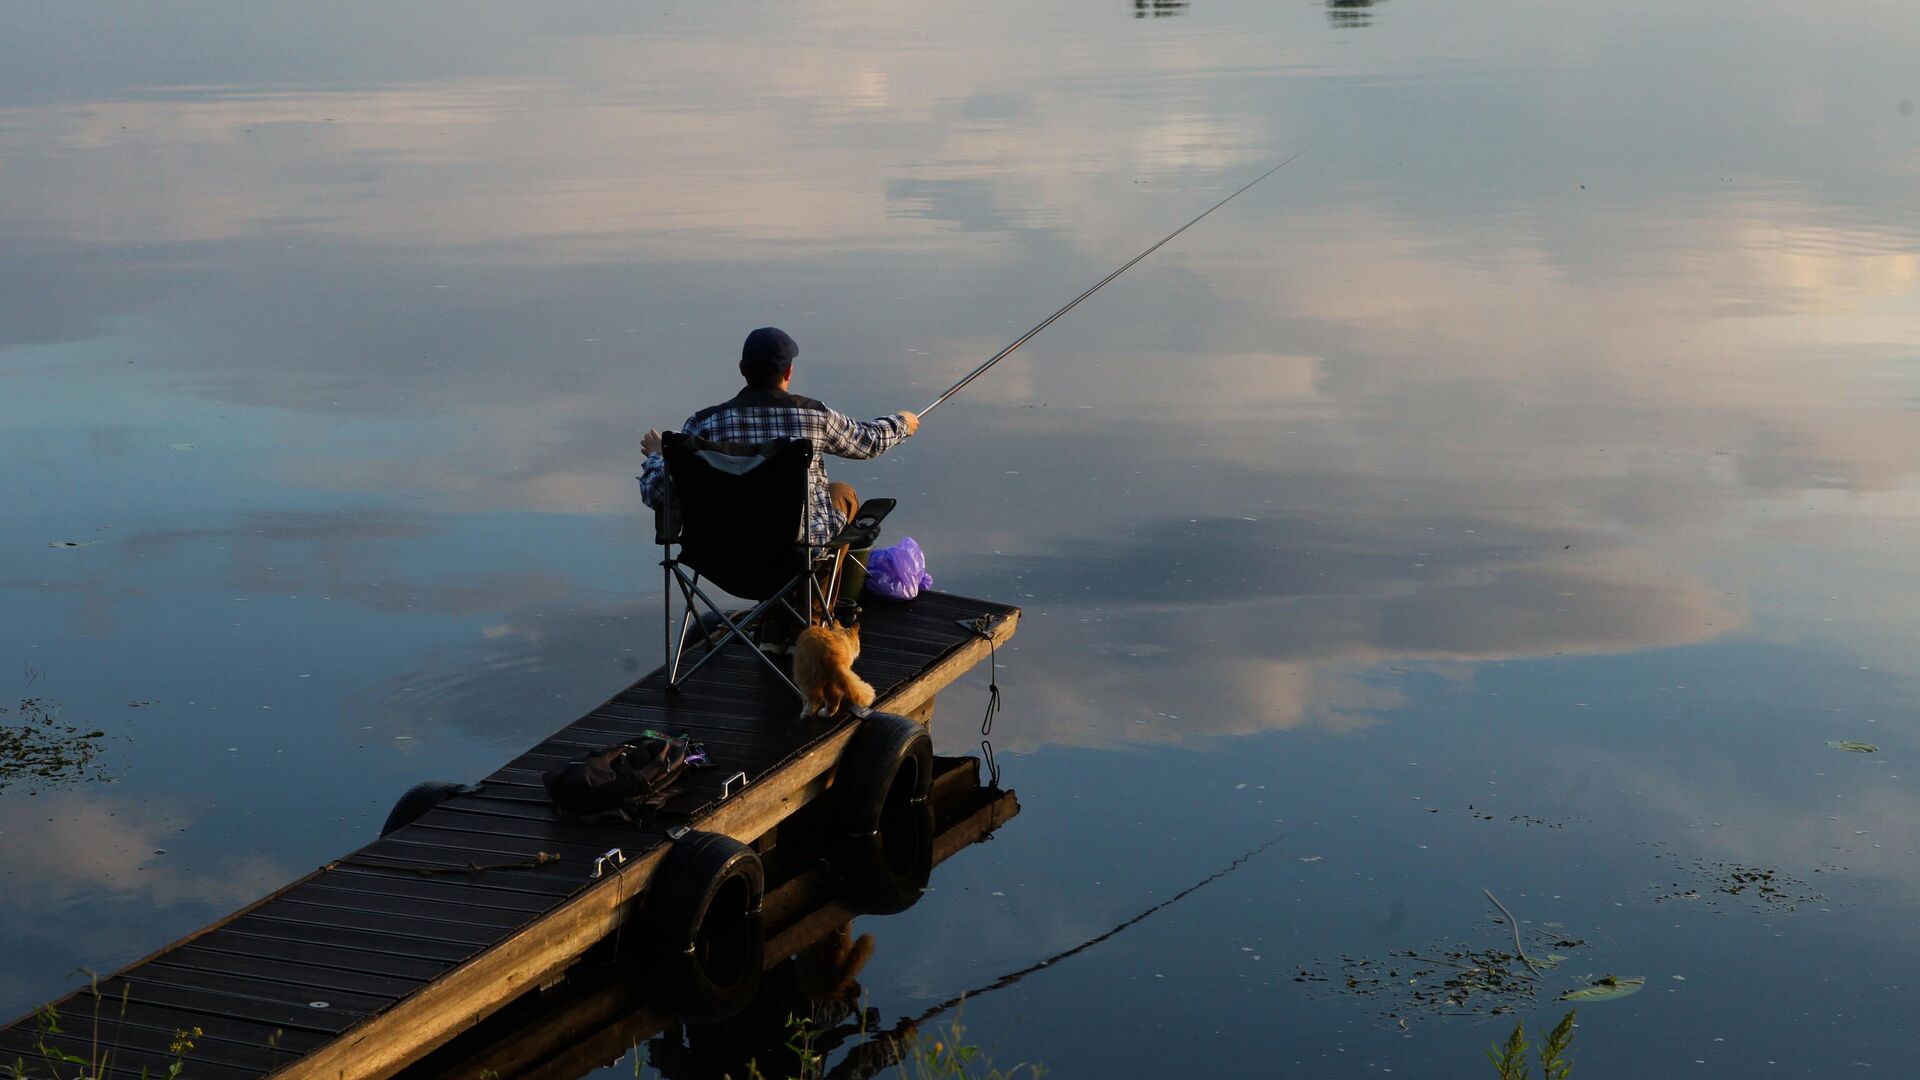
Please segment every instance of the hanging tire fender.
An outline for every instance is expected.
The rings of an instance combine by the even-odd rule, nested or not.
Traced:
[[[745,844],[721,834],[692,831],[676,840],[650,881],[631,939],[638,943],[639,971],[653,1000],[664,1011],[682,1021],[703,1022],[725,1018],[745,1008],[757,993],[764,964],[765,941],[762,908],[765,886],[764,867],[757,853]]]
[[[857,911],[869,914],[892,914],[911,906],[925,889],[931,871],[933,822],[930,794],[933,766],[932,740],[923,725],[898,714],[875,712],[868,715],[839,760],[831,788],[831,857],[844,899]]]
[[[457,795],[469,793],[475,789],[469,785],[446,781],[427,781],[414,785],[398,799],[389,814],[380,831],[383,837],[411,823],[441,803]]]

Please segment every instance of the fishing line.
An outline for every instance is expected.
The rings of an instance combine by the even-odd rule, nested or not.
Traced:
[[[1107,931],[1019,970],[1005,974],[989,983],[948,999],[903,1022],[915,1026],[956,1007],[968,999],[1013,985],[1029,975],[1052,966],[1112,938],[1206,886],[1228,875],[1256,857],[1290,838],[1294,834],[1290,832],[1275,837],[1244,853],[1230,863],[1165,900],[1153,905]]]
[[[1213,212],[1259,183],[1317,145],[1320,140],[1316,139],[1178,228],[1094,284],[1073,300],[1038,324],[955,383],[919,413],[923,417],[982,374],[1116,278]]]
[[[866,1033],[869,1041],[855,1047],[848,1057],[827,1074],[829,1080],[865,1080],[903,1061],[907,1047],[920,1026],[940,1015],[958,1008],[970,999],[1017,984],[1026,977],[1068,959],[1120,934],[1204,887],[1230,874],[1258,856],[1288,840],[1295,833],[1291,831],[1274,837],[1240,855],[1228,864],[1170,897],[1142,911],[1105,932],[976,988],[949,998],[913,1016],[901,1018],[891,1029]]]

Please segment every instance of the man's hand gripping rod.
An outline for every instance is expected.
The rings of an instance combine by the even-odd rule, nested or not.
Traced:
[[[1314,141],[1198,215],[1094,284],[1073,300],[1038,324],[955,383],[919,413],[922,418],[982,374],[1116,278],[1213,212],[1262,181],[1312,148],[1319,140]]]

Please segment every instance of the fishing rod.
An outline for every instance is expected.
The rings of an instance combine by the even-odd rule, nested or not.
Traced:
[[[1116,278],[1213,212],[1262,181],[1317,145],[1319,140],[1315,140],[1204,211],[1094,284],[1073,300],[1038,324],[955,383],[918,414],[923,417],[989,369]]]

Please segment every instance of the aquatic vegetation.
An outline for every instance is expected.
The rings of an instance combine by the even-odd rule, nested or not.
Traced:
[[[1526,929],[1524,941],[1521,925],[1490,891],[1482,890],[1502,915],[1493,923],[1505,926],[1513,948],[1459,946],[1443,940],[1423,948],[1390,951],[1384,961],[1341,954],[1338,975],[1302,966],[1293,982],[1331,984],[1331,991],[1358,997],[1380,997],[1390,1002],[1384,1015],[1405,1030],[1410,1015],[1498,1015],[1512,1012],[1538,999],[1547,974],[1566,962],[1566,952],[1587,946],[1586,940],[1560,935],[1557,926]]]
[[[1847,740],[1835,740],[1825,743],[1829,748],[1852,753],[1870,754],[1878,752],[1878,747],[1873,744],[1864,742]]]
[[[1814,890],[1808,882],[1772,868],[1757,867],[1714,860],[1694,859],[1682,865],[1697,877],[1691,882],[1677,881],[1670,884],[1670,891],[1654,896],[1654,903],[1706,901],[1710,903],[1733,897],[1757,910],[1763,909],[1797,911],[1799,904],[1823,902],[1826,896]],[[1679,862],[1679,857],[1662,854],[1663,859]]]
[[[93,1013],[88,1032],[68,1032],[62,1025],[61,1013],[51,1004],[35,1009],[34,1061],[17,1055],[10,1061],[0,1061],[0,1080],[100,1080],[110,1075],[124,1075],[133,1070],[123,1062],[118,1040],[103,1043],[101,1006],[108,1001],[99,991],[97,978],[89,973]],[[178,1080],[186,1070],[186,1059],[204,1033],[203,1028],[176,1029],[167,1049],[171,1059],[158,1070],[142,1064],[137,1074],[157,1080]],[[119,1011],[110,1021],[116,1029],[124,1018],[128,1002],[124,988],[118,1001]]]
[[[1569,1059],[1577,1009],[1569,1011],[1547,1035],[1540,1049],[1539,1058],[1542,1080],[1567,1080],[1572,1070],[1572,1063]],[[1524,1021],[1519,1021],[1504,1044],[1496,1043],[1488,1049],[1487,1056],[1494,1065],[1501,1080],[1528,1080],[1531,1074],[1526,1058],[1530,1045],[1526,1037]]]
[[[1421,950],[1402,950],[1390,953],[1384,961],[1348,956],[1340,957],[1340,971],[1335,975],[1302,966],[1294,977],[1294,982],[1332,984],[1333,990],[1358,997],[1379,997],[1389,1000],[1386,1016],[1403,1024],[1410,1014],[1457,1015],[1510,1013],[1536,999],[1539,987],[1518,953],[1500,948],[1474,949],[1442,946]],[[1564,962],[1565,956],[1555,951],[1536,954],[1535,963],[1548,971]],[[1544,948],[1578,948],[1586,943],[1575,939],[1559,939],[1541,943]]]
[[[1556,999],[1563,1001],[1599,1001],[1612,1000],[1633,994],[1644,988],[1646,981],[1644,976],[1623,978],[1609,975],[1594,980],[1586,987],[1565,991]]]
[[[1037,1080],[1046,1075],[1042,1066],[1024,1063],[1007,1070],[997,1069],[982,1048],[965,1040],[965,1028],[957,1018],[931,1035],[924,1035],[910,1027],[904,1032],[868,1033],[866,1040],[853,1048],[848,1061],[841,1064],[835,1075],[859,1059],[851,1074],[873,1077],[890,1065],[903,1080]],[[793,1054],[793,1065],[784,1078],[768,1074],[757,1062],[749,1061],[740,1080],[821,1080],[827,1073],[827,1055],[816,1047],[822,1032],[806,1017],[788,1016],[786,1048]],[[634,1071],[636,1080],[647,1076],[648,1062],[636,1052]]]
[[[1037,1080],[1045,1074],[1041,1066],[1023,1063],[1005,1071],[995,1068],[980,1047],[965,1042],[963,1026],[956,1018],[945,1030],[933,1037],[918,1036],[906,1045],[899,1067],[899,1074],[908,1080],[1009,1080],[1022,1075]]]
[[[32,787],[80,782],[102,776],[95,763],[107,733],[99,730],[85,730],[63,719],[58,705],[39,698],[23,698],[12,718],[0,720],[0,790],[21,781]],[[6,708],[0,708],[0,718],[8,716]]]

